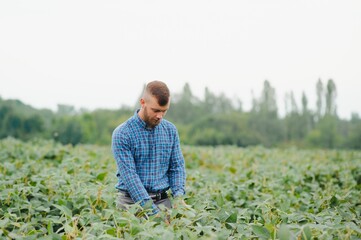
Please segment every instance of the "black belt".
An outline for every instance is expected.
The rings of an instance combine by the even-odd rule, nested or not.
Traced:
[[[151,193],[149,194],[153,201],[161,201],[159,200],[167,199],[168,197],[168,195],[166,191],[162,192],[156,193]]]
[[[161,192],[155,193],[149,193],[149,195],[153,201],[159,201],[165,199],[169,198],[168,197],[168,193],[165,191]],[[130,195],[127,191],[123,190],[118,190],[123,193],[124,193],[126,197],[130,197]]]

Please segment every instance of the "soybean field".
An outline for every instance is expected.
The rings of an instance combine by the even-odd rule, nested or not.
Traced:
[[[0,140],[0,239],[169,239],[335,239],[361,239],[361,152],[342,150],[302,150],[294,148],[280,149],[270,149],[262,147],[239,148],[231,146],[207,147],[182,146],[186,164],[187,176],[185,201],[188,205],[162,211],[159,215],[147,218],[143,217],[146,212],[136,205],[126,211],[116,208],[116,165],[109,146],[83,145],[64,145],[51,141],[36,139],[26,142],[10,138]],[[164,220],[167,215],[171,221],[168,225]]]

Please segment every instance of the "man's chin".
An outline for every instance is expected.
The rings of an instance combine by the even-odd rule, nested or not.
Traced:
[[[159,126],[160,121],[158,121],[151,123],[147,123],[147,127],[150,128],[155,128],[158,124]]]
[[[153,128],[160,124],[161,121],[159,120],[160,121],[155,121],[153,125],[152,123],[152,126]]]

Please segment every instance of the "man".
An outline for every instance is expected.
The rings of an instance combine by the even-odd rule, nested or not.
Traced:
[[[117,127],[113,132],[112,139],[112,151],[117,164],[118,171],[117,172],[118,182],[115,186],[119,191],[118,205],[124,209],[131,204],[138,203],[143,207],[147,204],[151,205],[153,214],[159,212],[158,206],[162,204],[168,208],[172,207],[167,191],[171,189],[171,195],[175,198],[181,198],[185,193],[185,176],[186,178],[184,159],[181,150],[178,132],[175,126],[170,122],[163,118],[170,106],[170,95],[168,87],[164,82],[158,81],[153,81],[147,84],[140,101],[141,108],[135,111],[135,114],[125,122]]]

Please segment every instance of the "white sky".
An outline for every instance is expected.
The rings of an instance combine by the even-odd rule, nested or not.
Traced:
[[[230,98],[240,98],[245,110],[249,110],[252,90],[256,96],[260,95],[264,80],[268,79],[276,91],[280,113],[284,111],[283,99],[286,92],[293,90],[299,104],[302,91],[308,96],[310,108],[315,109],[316,93],[316,83],[319,78],[325,83],[331,78],[336,82],[338,112],[341,117],[349,118],[352,111],[361,114],[361,0],[302,0],[267,0],[229,1],[225,0],[165,1],[91,1],[87,0],[31,1],[1,0],[0,5],[0,96],[5,99],[16,98],[35,107],[56,109],[57,104],[70,104],[77,108],[84,107],[91,110],[97,108],[117,108],[124,104],[134,106],[145,82],[156,79],[166,81],[173,93],[179,93],[186,82],[190,84],[193,93],[201,99],[206,86],[215,94],[224,93]]]

